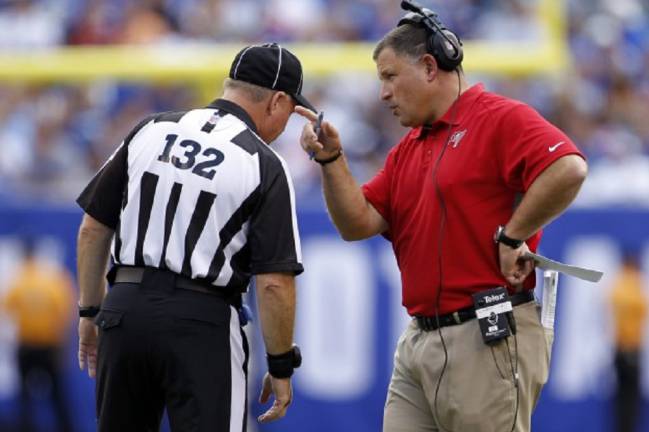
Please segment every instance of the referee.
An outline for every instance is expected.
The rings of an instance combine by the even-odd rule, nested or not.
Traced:
[[[296,104],[313,109],[302,95],[302,69],[299,60],[289,51],[274,43],[243,48],[233,61],[222,97],[205,108],[151,115],[136,126],[76,200],[85,212],[78,235],[79,321],[79,366],[97,379],[96,402],[99,431],[157,431],[165,407],[173,431],[246,431],[248,342],[242,328],[246,320],[241,298],[254,274],[260,320],[269,364],[261,395],[263,403],[274,393],[274,404],[258,420],[263,423],[283,417],[292,398],[290,376],[301,361],[298,348],[292,345],[295,309],[295,276],[303,271],[291,176],[283,160],[267,145],[281,135]],[[106,294],[105,278],[110,253],[114,264],[106,276],[112,287]]]

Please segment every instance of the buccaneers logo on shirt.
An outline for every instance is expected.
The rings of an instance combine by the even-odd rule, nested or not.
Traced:
[[[449,142],[452,148],[457,148],[457,147],[462,139],[465,135],[467,131],[466,129],[461,131],[456,132],[450,137]]]

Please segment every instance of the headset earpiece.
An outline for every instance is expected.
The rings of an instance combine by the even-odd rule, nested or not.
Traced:
[[[408,24],[424,28],[428,35],[426,43],[427,52],[433,56],[442,70],[451,71],[457,68],[461,63],[463,59],[463,54],[462,43],[458,36],[443,25],[436,14],[432,11],[409,2],[402,1],[402,7],[411,11],[400,19],[397,26]]]
[[[438,34],[432,35],[429,38],[429,51],[435,58],[440,68],[447,71],[451,71],[457,68],[461,64],[463,57],[463,51],[461,42],[454,33],[448,30],[442,30],[442,31],[446,37]]]

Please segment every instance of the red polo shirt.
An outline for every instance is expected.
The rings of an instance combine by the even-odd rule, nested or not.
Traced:
[[[401,273],[403,296],[403,303],[410,315],[434,315],[437,291],[441,280],[440,315],[472,305],[471,293],[507,284],[499,269],[497,248],[492,239],[497,226],[508,222],[519,199],[541,172],[560,157],[571,154],[583,155],[566,135],[525,104],[485,91],[482,85],[476,85],[464,92],[458,101],[443,117],[429,128],[414,128],[389,152],[383,169],[362,188],[366,198],[389,224],[389,231],[384,234],[392,243]],[[536,251],[541,235],[540,231],[526,242],[532,251]],[[534,288],[535,278],[533,274],[524,282],[527,288]],[[447,140],[447,147],[437,168],[436,161]],[[442,222],[442,207],[446,208],[446,217]]]

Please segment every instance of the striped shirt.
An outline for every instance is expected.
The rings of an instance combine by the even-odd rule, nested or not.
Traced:
[[[203,109],[155,114],[145,119],[133,129],[76,200],[87,214],[116,231],[112,247],[112,255],[115,265],[144,266],[165,269],[212,285],[245,291],[252,274],[286,272],[298,274],[303,271],[292,180],[285,163],[258,135],[253,121],[241,107],[227,100],[219,99]]]

